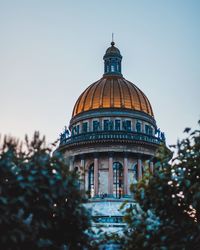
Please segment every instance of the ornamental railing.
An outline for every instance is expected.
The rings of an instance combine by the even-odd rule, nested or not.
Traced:
[[[72,144],[82,142],[102,141],[117,140],[117,141],[122,140],[122,141],[125,140],[132,142],[136,141],[140,141],[147,142],[155,144],[160,144],[164,141],[159,138],[151,135],[150,135],[143,133],[136,132],[120,131],[98,131],[94,132],[91,132],[83,133],[76,135],[72,135],[67,138],[62,138],[60,141],[60,146]]]

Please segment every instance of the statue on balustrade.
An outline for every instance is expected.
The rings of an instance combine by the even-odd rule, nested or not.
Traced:
[[[166,133],[162,132],[161,133],[160,139],[165,142],[166,138],[165,139],[165,134]]]
[[[157,128],[156,133],[157,136],[160,140],[160,136],[161,132],[159,128]]]
[[[65,126],[64,130],[61,134],[60,132],[60,143],[61,143],[66,140],[66,139],[70,137],[70,133],[69,128],[68,130],[66,126]]]
[[[165,137],[165,133],[164,132],[160,132],[162,131],[158,128],[156,132],[156,134],[158,138],[159,139],[163,141],[164,143],[166,139]]]

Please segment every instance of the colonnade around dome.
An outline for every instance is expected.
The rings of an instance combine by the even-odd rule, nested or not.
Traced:
[[[117,199],[130,198],[132,197],[130,189],[131,184],[136,184],[142,177],[147,171],[153,172],[153,160],[145,158],[141,155],[136,155],[124,153],[108,153],[104,152],[102,153],[88,154],[80,155],[76,157],[70,158],[70,169],[78,172],[80,176],[80,188],[86,191],[89,198],[94,199],[100,198],[101,199]]]

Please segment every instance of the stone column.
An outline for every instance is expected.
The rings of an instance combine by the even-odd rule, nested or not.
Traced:
[[[138,159],[138,164],[137,162],[138,168],[138,180],[139,182],[142,178],[142,163],[141,159]]]
[[[69,164],[69,170],[72,171],[74,167],[73,165],[74,161],[74,157],[70,157]]]
[[[98,189],[99,183],[99,173],[98,164],[98,160],[97,156],[95,156],[94,161],[94,192],[95,196],[98,195],[98,191],[99,187]]]
[[[113,156],[111,155],[109,155],[109,165],[108,180],[108,193],[109,195],[113,195]]]
[[[124,157],[124,173],[123,171],[124,179],[124,195],[127,195],[128,193],[128,160],[126,154]]]
[[[80,176],[81,185],[81,189],[85,190],[85,162],[84,158],[81,158],[81,166],[80,167],[81,171]]]
[[[153,162],[150,162],[150,173],[153,173],[154,167]]]

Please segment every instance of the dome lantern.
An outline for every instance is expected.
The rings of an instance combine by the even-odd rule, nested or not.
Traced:
[[[111,46],[107,49],[103,58],[105,68],[103,77],[97,81],[91,84],[79,97],[74,107],[72,115],[72,120],[78,115],[85,112],[89,111],[93,111],[114,109],[119,111],[120,109],[125,111],[126,110],[145,113],[147,115],[153,118],[154,116],[152,108],[150,103],[148,99],[144,93],[135,85],[131,82],[125,79],[121,73],[121,64],[122,56],[119,49],[115,47],[115,43],[112,38]]]
[[[122,76],[121,71],[121,63],[122,57],[119,50],[115,45],[114,41],[112,41],[111,44],[111,46],[107,49],[105,54],[103,58],[104,60],[104,75],[118,75]]]

